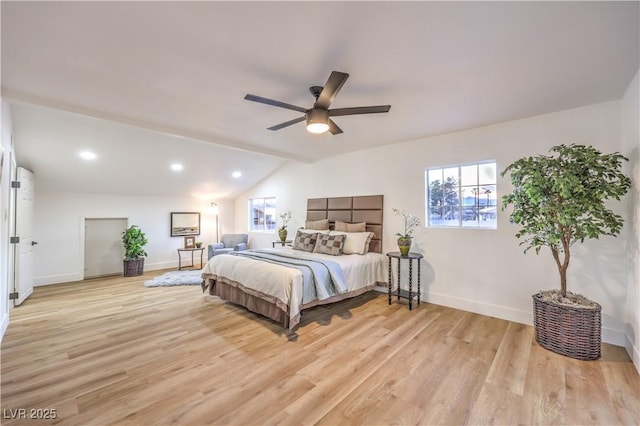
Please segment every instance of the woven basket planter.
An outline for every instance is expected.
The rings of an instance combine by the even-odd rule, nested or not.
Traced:
[[[143,274],[144,266],[144,258],[138,258],[140,259],[127,260],[123,260],[123,264],[124,274],[125,277],[134,276],[138,276]]]
[[[545,301],[539,294],[534,294],[533,299],[535,336],[538,343],[545,348],[557,353],[573,358],[583,360],[594,360],[600,358],[601,354],[601,306],[597,303],[595,308],[574,307],[561,305]]]

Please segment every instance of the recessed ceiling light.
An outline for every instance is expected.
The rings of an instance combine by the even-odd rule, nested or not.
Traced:
[[[183,165],[181,164],[175,163],[171,165],[171,169],[175,171],[182,171],[183,169]]]
[[[82,159],[87,160],[93,160],[97,158],[97,155],[94,153],[90,151],[83,151],[78,154]]]
[[[232,173],[232,177],[235,178],[240,178],[242,175],[243,174],[239,171],[235,171]]]

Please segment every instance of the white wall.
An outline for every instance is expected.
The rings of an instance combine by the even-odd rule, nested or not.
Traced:
[[[401,230],[401,220],[391,212],[394,207],[424,217],[425,196],[424,169],[430,167],[496,159],[499,171],[521,156],[544,154],[554,145],[573,142],[593,145],[605,152],[620,151],[620,102],[616,101],[444,135],[347,154],[308,164],[293,163],[284,167],[236,200],[237,223],[247,223],[247,198],[265,196],[277,196],[279,210],[292,210],[291,230],[303,224],[307,198],[337,196],[383,194],[385,198],[383,251],[397,251],[394,234]],[[559,287],[558,271],[549,252],[523,254],[514,235],[518,228],[508,223],[508,214],[500,213],[498,219],[498,230],[448,229],[425,229],[417,233],[412,250],[424,253],[422,284],[424,299],[430,302],[454,307],[529,324],[532,320],[531,296],[539,290]],[[568,276],[569,289],[598,301],[603,307],[603,341],[624,345],[624,311],[627,288],[623,244],[619,239],[606,237],[575,248]],[[267,247],[276,234],[260,235],[253,234],[254,245]],[[499,195],[512,190],[508,179],[498,179]],[[348,144],[348,133],[339,136]],[[623,214],[622,207],[617,205],[616,212]]]
[[[38,177],[35,173],[35,189],[34,236],[39,243],[35,248],[35,285],[43,285],[82,280],[84,265],[84,218],[129,218],[128,223],[138,225],[145,233],[149,242],[145,248],[149,256],[145,260],[145,270],[172,268],[178,267],[177,248],[183,247],[183,237],[170,237],[170,212],[189,211],[201,211],[201,234],[197,239],[203,241],[204,246],[216,241],[215,218],[207,213],[208,202],[192,198],[179,198],[86,194],[38,191]],[[234,223],[234,204],[230,201],[216,201],[219,205],[219,224],[221,232],[232,232]]]
[[[627,219],[625,233],[627,284],[626,317],[626,340],[625,345],[636,367],[640,372],[640,104],[640,92],[639,73],[637,73],[629,86],[622,101],[622,153],[630,160],[627,169],[632,179],[632,186],[629,196],[627,211]]]
[[[0,177],[0,341],[4,335],[9,322],[9,302],[8,298],[9,290],[9,262],[8,264],[10,246],[9,241],[9,213],[10,191],[10,175],[12,151],[12,127],[11,110],[10,106],[7,102],[1,101],[1,139],[0,156],[2,156],[2,171]]]

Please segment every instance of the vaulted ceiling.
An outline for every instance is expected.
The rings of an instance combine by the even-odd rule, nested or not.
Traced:
[[[311,161],[348,152],[621,98],[639,66],[639,2],[127,2],[2,2],[2,96],[13,104],[15,134],[19,162],[35,171],[40,188],[159,195],[193,195],[208,198],[233,198],[288,161]],[[266,128],[302,115],[297,112],[243,100],[247,92],[307,108],[314,103],[308,86],[324,84],[333,69],[351,74],[332,107],[392,104],[390,113],[333,118],[344,131],[341,135],[311,135],[301,123],[273,132]],[[99,158],[91,164],[82,163],[75,154],[82,149],[95,150]],[[171,162],[182,162],[186,168],[178,175],[167,169]],[[243,171],[243,176],[234,180],[230,175],[233,170]],[[134,179],[141,183],[136,190],[126,184]]]

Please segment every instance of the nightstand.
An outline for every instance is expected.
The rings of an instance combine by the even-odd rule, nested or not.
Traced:
[[[290,240],[287,240],[283,241],[279,240],[276,240],[272,241],[272,248],[275,248],[276,244],[280,244],[283,248],[285,245],[289,245],[294,241]]]
[[[199,251],[200,257],[200,265],[198,269],[202,269],[204,265],[203,262],[203,256],[204,248],[188,248],[190,249],[179,248],[178,251],[179,262],[178,269],[179,270],[192,267],[195,268],[194,259],[194,253]],[[182,266],[182,259],[181,254],[184,252],[191,253],[191,264],[189,265]]]
[[[409,252],[407,255],[403,255],[399,252],[391,252],[386,254],[389,259],[389,266],[388,299],[390,305],[391,303],[392,295],[396,293],[398,301],[402,298],[408,299],[409,309],[412,310],[412,304],[413,298],[417,297],[417,304],[420,305],[420,296],[421,292],[420,283],[420,261],[423,257],[423,254]],[[408,260],[409,266],[408,290],[406,290],[401,288],[401,264],[403,260]],[[397,289],[394,293],[392,289],[393,285],[392,266],[392,259],[397,259]],[[415,294],[412,290],[413,270],[413,261],[417,259],[417,291]]]

